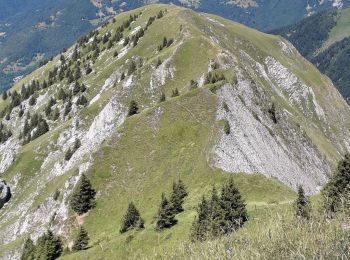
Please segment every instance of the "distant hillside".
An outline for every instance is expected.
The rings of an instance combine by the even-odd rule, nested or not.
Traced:
[[[343,96],[349,101],[350,101],[350,21],[350,8],[344,10],[321,13],[310,17],[294,25],[273,31],[272,33],[281,35],[290,41],[300,52],[304,56],[319,68],[324,73],[330,77]]]
[[[303,58],[289,42],[281,37],[263,33],[220,17],[175,6],[158,4],[147,6],[115,16],[104,25],[81,38],[65,51],[18,82],[0,100],[0,159],[1,193],[7,195],[0,210],[0,259],[19,259],[23,250],[24,241],[30,237],[37,244],[39,239],[48,229],[61,237],[64,248],[71,248],[79,228],[83,225],[90,237],[88,250],[73,252],[65,251],[61,259],[166,259],[170,248],[185,243],[191,246],[189,236],[199,202],[211,193],[213,184],[219,189],[231,176],[246,202],[249,216],[248,223],[242,228],[243,244],[250,240],[259,241],[263,235],[270,245],[271,239],[279,240],[266,224],[273,220],[269,214],[276,213],[281,227],[287,226],[281,217],[287,209],[291,209],[297,187],[302,184],[307,194],[317,194],[327,181],[338,160],[350,147],[350,108],[328,78]],[[183,211],[176,214],[176,224],[162,230],[155,229],[155,220],[163,193],[168,199],[173,186],[181,178],[189,193],[183,204]],[[72,207],[72,199],[84,174],[91,182],[96,202],[82,214]],[[143,228],[121,233],[121,222],[130,202],[134,203],[143,219]],[[246,252],[246,259],[255,258],[258,245],[250,243],[255,250]],[[235,252],[236,243],[231,241],[223,252]],[[339,251],[333,250],[327,253],[330,259]],[[276,255],[282,256],[286,251],[280,249]],[[267,248],[262,258],[269,259],[267,252]],[[291,258],[296,251],[286,253]]]
[[[227,1],[197,0],[193,1],[177,0],[172,1],[168,0],[151,1],[145,0],[122,1],[98,0],[60,0],[54,1],[24,0],[2,0],[0,11],[0,89],[7,89],[16,77],[27,74],[51,57],[70,45],[83,34],[100,25],[110,16],[128,10],[150,3],[160,2],[169,3],[192,8],[193,10],[216,14],[260,30],[265,31],[297,22],[311,14],[326,10],[349,6],[350,0],[330,0],[326,1],[310,0],[295,1],[291,0],[282,1],[276,0],[271,1],[257,0],[241,0]]]

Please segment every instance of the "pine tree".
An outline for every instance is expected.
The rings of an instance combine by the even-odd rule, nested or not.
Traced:
[[[159,103],[164,102],[166,99],[166,97],[164,93],[162,91],[161,94],[159,98]]]
[[[298,197],[296,201],[295,202],[295,213],[296,217],[306,219],[310,219],[311,205],[309,200],[305,195],[305,194],[304,190],[302,186],[299,186],[298,189]]]
[[[82,225],[79,229],[78,233],[74,242],[74,244],[72,248],[74,251],[85,250],[87,248],[89,240],[89,237],[87,232]]]
[[[331,177],[329,182],[327,183],[322,191],[323,201],[324,207],[328,216],[328,217],[332,217],[340,208],[346,191],[347,186],[350,185],[350,154],[346,154],[343,159],[338,162],[337,168],[335,172]]]
[[[275,105],[273,102],[271,106],[268,110],[268,112],[272,121],[273,121],[276,125],[278,121],[277,118]]]
[[[79,215],[81,215],[87,212],[92,208],[95,206],[95,196],[96,192],[95,191],[92,187],[90,181],[86,176],[85,174],[82,174],[81,178],[74,190],[70,203],[71,208]]]
[[[68,101],[64,109],[64,116],[67,116],[71,110],[72,106],[72,104],[71,100],[68,100]]]
[[[135,61],[134,63],[133,59],[129,65],[128,70],[128,76],[132,75],[136,70],[137,67],[136,66]]]
[[[63,250],[62,246],[62,242],[60,238],[52,233],[53,232],[49,230],[44,234],[38,238],[37,244],[35,252],[35,259],[38,260],[53,260],[58,258],[61,254]]]
[[[197,209],[197,216],[192,226],[191,233],[191,239],[194,241],[205,241],[208,236],[210,229],[211,215],[211,211],[210,206],[208,202],[205,198],[206,197],[202,197],[202,200]]]
[[[34,260],[35,254],[35,246],[33,242],[30,238],[27,238],[27,240],[25,242],[22,253],[20,260]]]
[[[139,212],[133,203],[134,202],[130,202],[126,213],[123,218],[122,223],[121,230],[120,228],[120,233],[124,233],[130,230],[135,228],[142,229],[144,228],[144,221],[141,217]]]
[[[2,99],[5,100],[6,100],[8,96],[7,91],[3,91],[2,95]]]
[[[210,202],[210,235],[214,237],[220,236],[222,233],[222,227],[224,224],[224,212],[220,204],[220,198],[218,194],[217,189],[213,186],[212,190]]]
[[[75,95],[79,93],[80,91],[80,84],[77,82],[75,82],[73,89],[73,95]]]
[[[139,109],[138,106],[137,102],[133,100],[130,103],[129,107],[128,116],[128,117],[132,116],[136,114],[138,114]]]
[[[60,88],[57,95],[57,99],[60,100],[65,100],[67,96],[67,95],[63,89],[61,88]]]
[[[224,185],[221,192],[220,205],[224,213],[224,220],[222,228],[223,233],[226,234],[230,233],[236,230],[242,226],[248,219],[248,217],[245,204],[238,189],[236,187],[234,183],[233,178],[230,178],[228,184]]]
[[[70,160],[73,154],[72,150],[69,148],[68,149],[65,154],[65,160],[68,161]]]
[[[177,214],[183,211],[183,209],[182,205],[185,197],[188,195],[185,187],[182,181],[180,179],[178,183],[174,182],[173,185],[173,189],[170,200],[171,203],[173,208],[174,214]]]
[[[194,89],[198,88],[198,84],[197,81],[191,80],[190,83],[190,89]]]
[[[33,94],[33,97],[32,95],[29,101],[29,105],[32,106],[36,104],[36,98]]]
[[[156,218],[156,230],[160,231],[166,228],[170,228],[171,227],[177,223],[177,221],[175,218],[175,216],[173,208],[171,204],[167,199],[164,194],[162,194],[161,201],[158,212]]]

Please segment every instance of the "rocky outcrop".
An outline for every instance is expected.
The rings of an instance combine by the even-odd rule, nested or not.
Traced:
[[[11,193],[10,188],[6,183],[5,181],[1,180],[0,181],[0,210],[4,205],[4,204],[8,202],[9,201],[11,197]]]

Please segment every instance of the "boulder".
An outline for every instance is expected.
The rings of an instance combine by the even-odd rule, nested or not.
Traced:
[[[9,201],[11,197],[11,193],[10,188],[6,183],[5,181],[1,180],[0,181],[0,210],[4,205],[4,204],[8,202]]]

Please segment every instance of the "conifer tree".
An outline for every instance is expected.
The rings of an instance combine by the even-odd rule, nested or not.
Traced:
[[[172,93],[171,97],[175,97],[179,96],[179,92],[177,88],[176,87],[173,91],[172,89]]]
[[[73,154],[72,150],[70,149],[72,148],[68,148],[68,149],[65,154],[65,160],[68,161],[70,160]]]
[[[30,238],[27,238],[27,240],[25,242],[22,253],[20,260],[34,260],[35,254],[35,246],[33,242]]]
[[[233,178],[230,178],[229,182],[223,186],[221,193],[220,201],[220,205],[224,213],[224,216],[222,230],[224,234],[230,233],[236,230],[242,226],[244,222],[248,221],[248,217],[245,204],[238,189],[236,187],[234,183]]]
[[[52,231],[48,230],[47,232],[40,237],[38,239],[35,252],[35,259],[42,260],[50,260],[57,259],[61,254],[63,250],[62,246],[62,242],[60,238],[52,233]]]
[[[161,92],[161,94],[159,98],[159,103],[164,102],[166,99],[166,97],[164,93],[165,92]]]
[[[173,189],[170,200],[171,203],[173,208],[174,214],[177,214],[183,211],[183,209],[182,205],[185,197],[188,195],[186,190],[185,186],[181,180],[180,179],[178,183],[174,182],[173,185]]]
[[[158,212],[156,218],[156,230],[160,231],[166,228],[170,228],[171,227],[177,223],[177,221],[175,218],[175,216],[173,208],[171,204],[167,199],[164,194],[162,194],[161,201]]]
[[[331,177],[329,182],[327,183],[322,191],[323,201],[324,207],[328,216],[328,217],[332,217],[340,208],[345,195],[347,186],[350,185],[350,154],[346,154],[343,159],[339,161],[335,173]]]
[[[57,98],[58,100],[62,100],[66,99],[66,95],[67,96],[65,92],[61,87],[58,92]]]
[[[133,100],[130,103],[129,107],[128,116],[128,117],[132,116],[136,114],[138,114],[139,109],[138,106],[137,102]]]
[[[80,180],[74,190],[70,203],[71,208],[79,215],[81,215],[89,211],[89,210],[95,206],[95,196],[96,192],[95,191],[92,187],[90,181],[86,176],[85,174],[82,174]]]
[[[208,236],[210,229],[211,215],[211,211],[209,203],[205,198],[206,197],[202,197],[202,200],[197,209],[197,216],[192,226],[191,233],[191,239],[194,241],[205,241]]]
[[[29,101],[29,105],[32,106],[36,104],[36,97],[33,95],[32,95]]]
[[[310,219],[311,205],[309,200],[305,195],[305,194],[304,190],[302,186],[299,186],[298,189],[298,197],[295,202],[295,213],[296,217],[306,219]]]
[[[268,110],[268,112],[272,121],[276,124],[277,124],[278,120],[277,121],[276,109],[275,105],[273,102],[271,106]]]
[[[142,229],[144,228],[144,221],[141,217],[139,212],[133,203],[134,202],[130,202],[126,213],[123,218],[122,223],[121,230],[120,228],[120,233],[124,233],[130,230],[135,228]]]
[[[220,236],[222,233],[222,227],[224,224],[224,213],[222,208],[221,207],[220,202],[220,198],[218,194],[217,190],[214,186],[211,193],[210,206],[210,233],[213,237]]]
[[[72,248],[74,251],[85,250],[87,248],[89,240],[89,237],[87,232],[82,225],[79,229],[78,233],[75,239],[74,244]]]
[[[3,91],[2,95],[2,99],[5,100],[6,100],[8,96],[7,91]]]
[[[136,66],[135,61],[134,63],[133,59],[129,65],[128,70],[128,76],[132,75],[136,70],[137,67]]]
[[[197,81],[191,80],[190,83],[190,89],[194,89],[198,88],[198,84]]]
[[[70,99],[69,99],[64,109],[64,116],[67,116],[71,110],[72,106],[72,103]]]
[[[86,97],[84,96],[86,95],[82,95],[78,98],[77,103],[77,105],[86,106],[88,103],[88,101]]]

